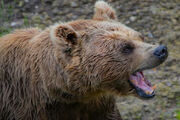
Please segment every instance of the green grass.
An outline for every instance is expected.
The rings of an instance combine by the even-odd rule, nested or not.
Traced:
[[[28,27],[30,25],[29,22],[28,17],[26,16],[24,16],[24,26]]]
[[[0,3],[0,21],[3,20],[4,10],[4,1],[2,0]]]
[[[0,0],[0,37],[11,32],[14,28],[11,27],[10,24],[13,20],[14,22],[14,15],[13,11],[15,7],[13,6],[17,5],[22,4],[20,0],[19,2],[15,0],[10,2],[11,3],[5,4],[4,1],[6,0]],[[27,16],[25,14],[23,20],[24,21],[22,26],[28,27],[29,25],[30,27],[30,23]]]
[[[11,32],[12,31],[11,28],[5,28],[1,27],[0,30],[0,37]]]
[[[177,120],[180,120],[180,108],[177,112]]]
[[[178,108],[176,112],[177,114],[176,118],[178,119],[176,120],[180,120],[180,97],[177,97],[177,102],[178,100],[177,104]]]
[[[9,16],[13,14],[13,9],[12,5],[9,5],[5,6],[4,1],[5,0],[1,0],[0,5],[0,24],[1,22],[0,27],[0,36],[4,36],[2,35],[9,33],[11,30],[11,28],[8,28],[3,24],[9,20]]]
[[[14,28],[12,28],[8,25],[12,22],[13,18],[13,10],[16,3],[17,3],[16,0],[13,1],[7,4],[4,3],[5,0],[0,0],[0,37],[11,32],[13,29]],[[29,25],[28,18],[26,17],[24,17],[24,25],[27,26]]]

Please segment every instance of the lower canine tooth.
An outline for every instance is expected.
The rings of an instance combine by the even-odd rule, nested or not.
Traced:
[[[155,85],[151,87],[153,91],[154,90],[155,90],[157,86],[158,85]]]
[[[152,95],[152,92],[146,91],[146,94],[150,95],[151,93]]]
[[[158,70],[155,68],[152,70],[155,72]]]

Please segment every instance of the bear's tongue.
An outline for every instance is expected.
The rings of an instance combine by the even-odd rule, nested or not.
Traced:
[[[139,91],[139,90],[144,92],[144,94],[148,95],[152,95],[154,91],[154,89],[157,87],[155,86],[152,87],[151,83],[147,80],[145,78],[143,74],[143,72],[137,72],[133,74],[130,76],[130,81],[133,85],[135,88],[135,89]]]

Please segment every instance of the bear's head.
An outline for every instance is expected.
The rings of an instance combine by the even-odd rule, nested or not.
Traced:
[[[154,88],[148,80],[146,80],[143,74],[143,70],[154,68],[164,62],[168,55],[166,46],[162,45],[152,45],[144,42],[142,34],[118,22],[115,12],[108,4],[102,1],[98,1],[95,5],[95,13],[93,19],[87,20],[79,20],[66,23],[62,23],[54,25],[50,29],[50,36],[54,46],[55,50],[54,56],[59,64],[63,69],[65,75],[63,83],[65,87],[63,88],[65,95],[70,96],[75,96],[79,99],[87,98],[87,99],[96,97],[100,95],[110,94],[127,95],[131,94],[135,94],[143,98],[150,98],[154,96]]]

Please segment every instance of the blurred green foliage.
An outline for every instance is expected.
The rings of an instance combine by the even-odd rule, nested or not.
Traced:
[[[7,9],[5,9],[5,5],[3,0],[1,0],[0,3],[0,24],[1,22],[0,27],[0,36],[1,36],[10,32],[11,30],[11,28],[7,28],[3,23],[5,22],[3,21],[8,21],[8,17],[13,14],[12,10],[13,12],[13,8],[12,5],[7,5]]]
[[[178,101],[178,105],[176,106],[178,106],[177,113],[177,120],[180,120],[180,98]]]
[[[177,112],[177,119],[180,120],[180,108]]]

